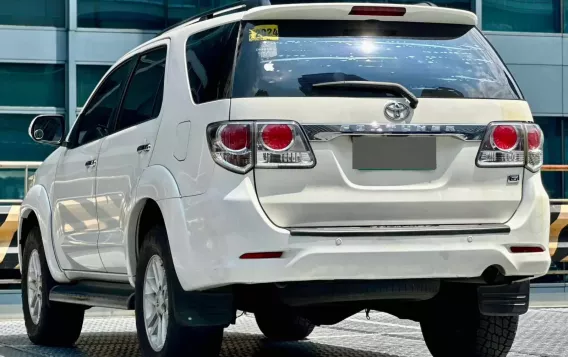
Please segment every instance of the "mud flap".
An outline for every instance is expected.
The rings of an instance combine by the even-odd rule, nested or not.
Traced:
[[[528,311],[529,306],[530,284],[528,280],[522,282],[503,285],[483,286],[478,286],[478,303],[481,314],[489,316],[516,316],[524,314]]]
[[[232,290],[219,290],[203,292],[199,291],[185,292],[179,286],[174,295],[173,309],[176,320],[179,324],[186,326],[200,327],[207,326],[222,326],[226,327],[235,323],[236,317],[236,310],[234,300],[234,296]]]

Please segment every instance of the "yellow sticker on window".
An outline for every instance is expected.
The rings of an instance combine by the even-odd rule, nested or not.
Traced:
[[[259,25],[251,29],[249,35],[249,41],[279,41],[279,36],[278,25]]]

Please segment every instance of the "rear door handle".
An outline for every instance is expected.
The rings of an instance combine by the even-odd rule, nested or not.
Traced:
[[[85,165],[87,168],[91,168],[95,166],[96,166],[97,162],[97,160],[95,159],[91,160],[90,160],[86,162],[85,161]]]
[[[149,152],[151,149],[151,144],[144,144],[137,147],[137,151],[138,153]]]

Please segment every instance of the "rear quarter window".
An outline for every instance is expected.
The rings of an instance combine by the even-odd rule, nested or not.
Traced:
[[[479,31],[472,26],[415,23],[345,21],[286,21],[248,22],[243,24],[242,42],[236,63],[232,97],[252,97],[259,96],[282,97],[323,96],[392,96],[393,93],[366,92],[362,89],[354,90],[314,88],[313,84],[323,82],[356,81],[392,82],[401,84],[419,97],[444,98],[505,99],[520,99],[521,95],[513,79],[497,54]],[[260,37],[256,35],[266,28],[277,29],[277,36]]]
[[[192,98],[196,104],[227,98],[230,92],[230,81],[233,64],[239,27],[239,23],[231,23],[203,31],[189,36],[186,43],[186,56],[188,76]]]

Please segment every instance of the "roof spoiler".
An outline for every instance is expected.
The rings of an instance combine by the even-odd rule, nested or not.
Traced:
[[[249,10],[244,14],[242,19],[246,21],[261,20],[374,20],[380,21],[450,24],[473,26],[477,26],[477,16],[472,12],[448,8],[432,6],[425,4],[408,5],[404,4],[376,3],[309,3],[259,7]]]
[[[475,26],[477,22],[477,15],[467,11],[438,7],[431,2],[426,1],[418,2],[413,5],[403,4],[369,3],[333,3],[317,2],[303,3],[299,0],[289,0],[286,5],[277,4],[273,8],[270,0],[241,0],[230,4],[203,12],[173,25],[160,32],[157,37],[177,27],[207,20],[217,16],[246,11],[260,7],[264,8],[251,11],[243,18],[248,20],[257,19],[289,19],[330,19],[329,15],[357,15],[350,12],[354,6],[373,8],[398,8],[405,9],[404,16],[397,16],[396,21],[407,22],[426,22],[470,25]],[[375,19],[385,21],[394,20],[388,16],[369,15],[356,17],[362,20]],[[355,19],[355,16],[349,16],[344,19]],[[424,9],[427,7],[433,7],[433,9]]]

